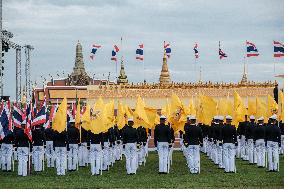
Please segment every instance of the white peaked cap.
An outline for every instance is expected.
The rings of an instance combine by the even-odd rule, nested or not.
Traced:
[[[264,117],[262,116],[258,118],[257,121],[263,121],[264,119]]]
[[[269,118],[275,120],[277,119],[277,115],[275,114],[274,114]]]
[[[71,117],[69,123],[75,123],[75,120],[72,118]]]
[[[232,116],[228,115],[226,116],[226,120],[232,120]]]
[[[250,120],[255,120],[255,116],[253,115],[251,115],[250,118]]]
[[[224,116],[219,116],[219,120],[223,120],[222,121],[224,120]]]
[[[128,118],[128,122],[132,121],[133,123],[133,118],[129,117],[131,118]]]
[[[160,118],[161,119],[166,119],[166,116],[165,115],[161,115]]]
[[[192,115],[188,115],[187,118],[189,120],[196,120],[196,116]]]
[[[218,117],[217,115],[212,118],[215,120],[219,120],[219,115]]]

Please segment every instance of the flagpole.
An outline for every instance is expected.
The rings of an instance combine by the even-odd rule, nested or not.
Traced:
[[[247,77],[248,75],[248,64],[247,60],[248,62],[247,58],[247,54],[246,56],[247,50],[245,50],[245,54],[244,59],[245,57],[245,62],[247,69],[246,67],[247,73]],[[246,39],[245,46],[246,48],[247,46],[247,41]]]

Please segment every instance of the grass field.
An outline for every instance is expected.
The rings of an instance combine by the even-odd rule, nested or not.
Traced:
[[[157,173],[158,165],[158,157],[156,152],[151,152],[147,160],[146,166],[139,167],[136,175],[127,176],[125,168],[125,160],[116,162],[109,172],[103,172],[103,176],[91,176],[89,168],[82,168],[76,172],[69,172],[64,176],[57,176],[55,169],[48,168],[45,172],[39,173],[32,172],[32,175],[27,177],[18,177],[16,171],[11,173],[0,172],[0,189],[13,188],[89,188],[234,188],[284,188],[284,157],[281,155],[280,162],[280,173],[268,172],[263,168],[259,168],[255,165],[250,165],[245,161],[237,160],[237,174],[225,174],[223,170],[219,169],[203,154],[201,158],[201,175],[190,175],[185,160],[181,152],[174,152],[173,157],[173,165],[168,175],[160,175]]]

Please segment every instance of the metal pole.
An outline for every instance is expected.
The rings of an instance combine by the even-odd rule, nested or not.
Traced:
[[[2,69],[2,37],[3,39],[2,30],[2,0],[0,0],[0,49],[1,53],[0,58],[0,66]],[[0,74],[0,89],[1,87],[0,91],[0,95],[3,96],[3,86],[4,88],[3,83],[3,69]]]
[[[17,48],[16,51],[16,101],[19,102],[21,101],[21,48]]]

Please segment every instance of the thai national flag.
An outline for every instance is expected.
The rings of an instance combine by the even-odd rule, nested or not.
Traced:
[[[254,44],[250,42],[246,41],[247,51],[247,57],[258,56],[259,55],[258,50],[255,45],[256,44]]]
[[[198,44],[196,42],[193,50],[194,50],[195,57],[196,59],[199,58],[199,53],[197,49],[198,48]]]
[[[119,49],[117,45],[114,45],[114,50],[112,50],[112,55],[111,60],[115,61],[116,63],[117,59],[116,56],[119,51]]]
[[[96,53],[99,48],[101,48],[101,45],[93,44],[92,47],[90,58],[93,60]]]
[[[143,44],[139,44],[141,45],[137,45],[139,46],[136,51],[136,59],[139,60],[143,61],[144,59],[144,54],[143,50],[144,46]]]
[[[280,57],[284,56],[284,44],[281,43],[276,41],[273,41],[274,47],[274,57]]]
[[[165,43],[164,41],[164,50],[168,58],[170,58],[171,52],[171,48],[169,43]]]
[[[219,58],[221,59],[227,57],[227,54],[225,53],[221,50],[220,41],[219,42]]]
[[[46,118],[47,118],[47,121],[44,125],[45,130],[46,129],[51,127],[50,123],[54,120],[53,119],[55,116],[58,106],[59,105],[52,105],[51,109],[49,113]]]
[[[13,110],[14,108],[13,113],[13,117],[12,115],[13,119],[13,123],[15,127],[21,128],[21,124],[23,120],[24,116],[24,114],[21,108],[18,107],[16,103],[13,104]]]
[[[25,124],[24,132],[28,137],[31,142],[32,140],[32,133],[31,129],[32,113],[32,103],[30,103],[26,105],[26,108],[25,115],[26,113],[25,117],[25,121],[24,119],[23,124]]]
[[[46,122],[46,97],[44,97],[44,100],[39,111],[36,113],[32,121],[32,125],[33,127],[36,126],[43,124],[47,123]]]
[[[9,107],[7,106],[9,106],[7,103],[6,105],[2,111],[1,113],[0,122],[0,140],[4,138],[6,135],[7,137],[8,132],[11,131],[12,131],[11,123],[11,119],[9,115],[10,113]]]

